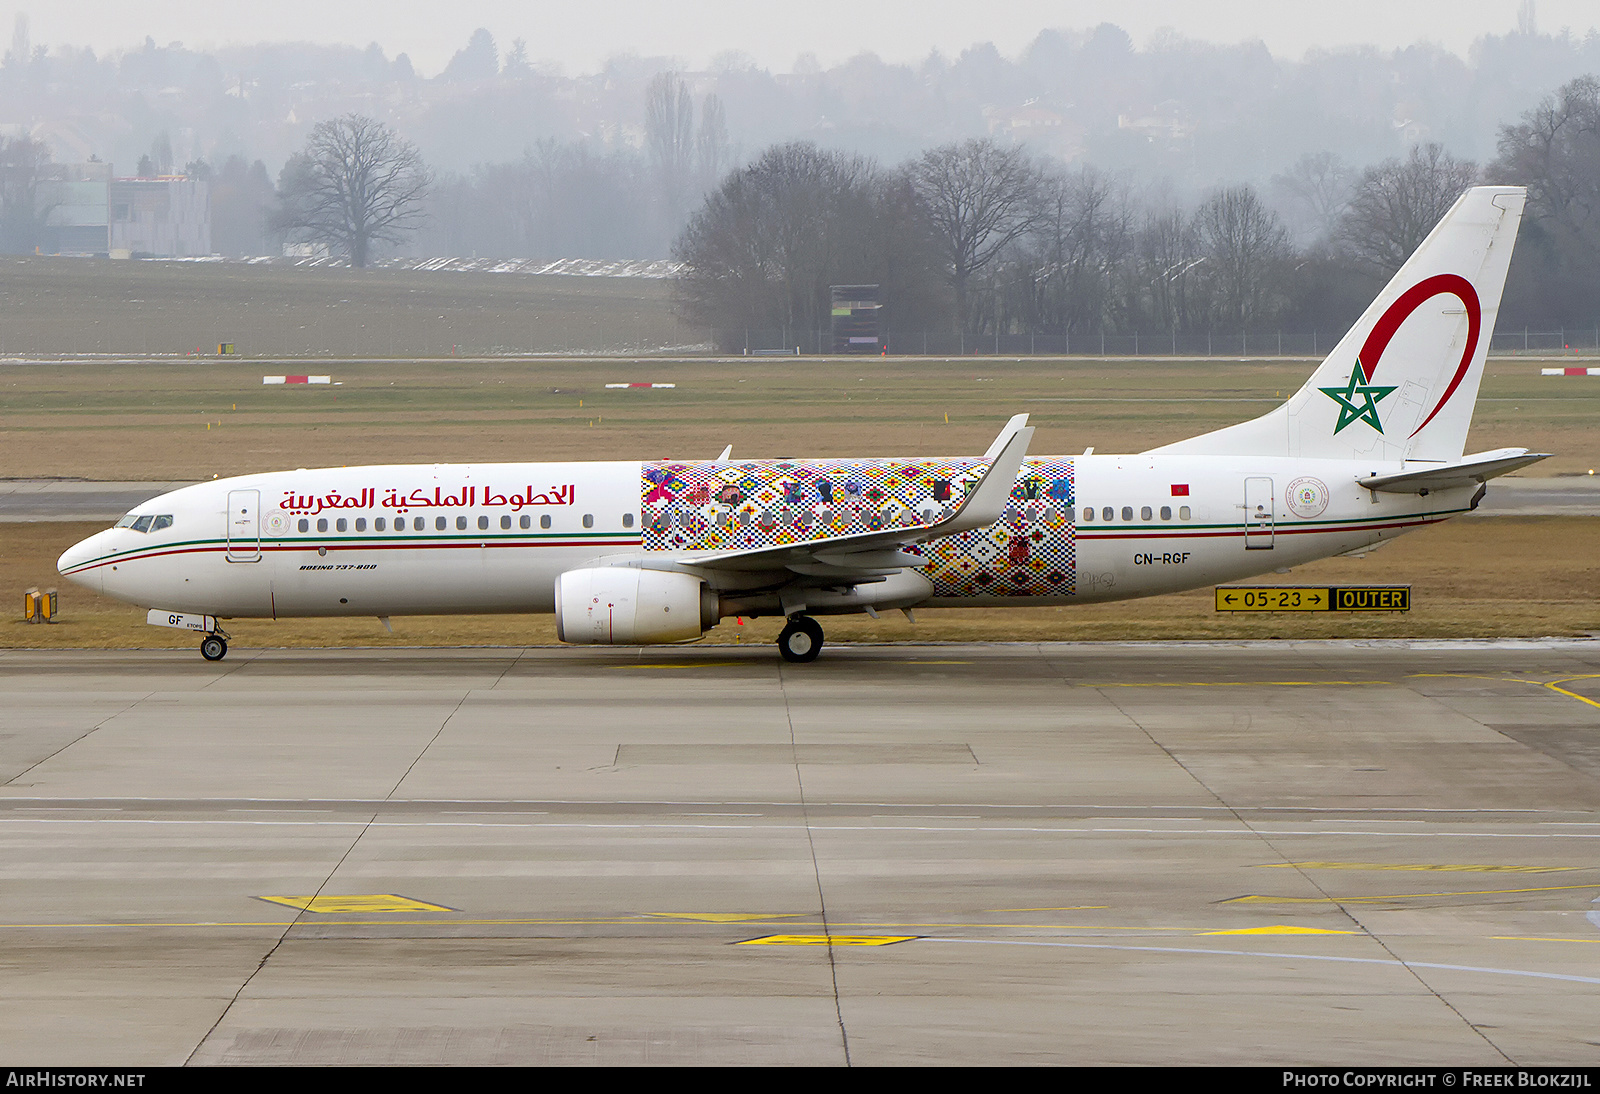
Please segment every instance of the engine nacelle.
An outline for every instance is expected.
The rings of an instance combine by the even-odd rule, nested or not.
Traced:
[[[555,584],[555,609],[558,639],[573,644],[641,644],[677,642],[698,638],[718,621],[718,596],[697,577],[684,573],[641,569],[634,567],[599,567],[571,570],[560,575]]]

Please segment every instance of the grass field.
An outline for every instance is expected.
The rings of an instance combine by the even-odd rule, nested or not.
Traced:
[[[0,475],[177,480],[304,466],[405,462],[712,457],[728,442],[741,457],[981,453],[1008,415],[1027,410],[1038,427],[1034,452],[1136,451],[1263,413],[1306,380],[1313,366],[1301,360],[782,358],[659,360],[550,358],[532,361],[364,362],[327,366],[341,386],[262,386],[263,365],[209,360],[0,365]],[[1468,451],[1520,445],[1557,454],[1525,474],[1581,473],[1600,465],[1600,378],[1541,378],[1537,363],[1497,358],[1489,363]],[[653,381],[677,383],[675,390],[607,390],[606,382]]]
[[[506,353],[636,353],[706,342],[705,335],[680,325],[671,312],[669,282],[653,279],[305,268],[234,263],[186,263],[4,256],[0,263],[0,354],[187,354],[231,341],[244,356],[414,358]]]
[[[1363,558],[1329,559],[1272,579],[1288,582],[1412,583],[1414,608],[1408,614],[1219,614],[1209,590],[1122,603],[1065,608],[971,609],[920,612],[914,625],[897,613],[885,613],[876,621],[860,616],[822,620],[832,641],[990,641],[1508,636],[1600,634],[1600,553],[1594,549],[1598,521],[1591,518],[1465,518],[1408,535]],[[0,583],[13,597],[12,621],[0,626],[0,647],[190,647],[198,644],[195,635],[145,625],[143,612],[70,585],[55,575],[54,560],[63,548],[103,526],[93,523],[0,524]],[[547,616],[397,617],[391,636],[373,619],[269,621],[240,620],[228,625],[236,646],[344,646],[520,645],[555,643],[553,620]],[[31,586],[61,588],[61,622],[48,625],[20,623],[21,591]],[[775,638],[781,620],[763,619],[742,624],[727,619],[707,637],[712,643],[767,642]]]

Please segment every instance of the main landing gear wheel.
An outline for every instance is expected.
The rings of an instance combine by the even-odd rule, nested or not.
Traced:
[[[228,647],[226,639],[218,635],[213,634],[205,638],[202,642],[200,648],[203,657],[209,661],[220,661],[225,657]]]
[[[819,654],[823,644],[823,631],[819,624],[809,616],[797,615],[790,618],[777,639],[781,656],[788,662],[803,663],[814,661]]]

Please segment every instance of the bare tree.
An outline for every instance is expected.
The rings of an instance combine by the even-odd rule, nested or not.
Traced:
[[[398,243],[419,225],[423,214],[422,202],[433,180],[416,148],[382,123],[368,117],[352,114],[314,126],[304,149],[285,164],[279,183],[280,204],[272,225],[297,241],[326,244],[332,252],[347,255],[355,267],[366,267],[376,243]]]
[[[1436,143],[1414,147],[1404,160],[1393,158],[1364,171],[1338,229],[1337,240],[1343,252],[1386,275],[1397,271],[1458,198],[1478,178],[1477,165],[1452,156]]]
[[[724,332],[741,327],[820,329],[827,314],[830,277],[837,279],[839,253],[855,244],[867,222],[872,168],[862,157],[820,149],[806,142],[769,148],[753,165],[729,177],[690,221],[673,252],[689,268],[678,284],[680,303],[687,318],[699,325]]]
[[[1031,228],[1038,215],[1039,171],[1021,147],[1005,148],[988,139],[974,139],[933,149],[909,165],[906,171],[916,194],[944,249],[947,277],[954,291],[956,318],[959,329],[968,330],[971,318],[970,294],[973,280],[987,270],[1008,246]]]
[[[940,252],[905,175],[880,173],[867,159],[804,142],[771,147],[752,164],[728,175],[692,217],[674,247],[674,255],[688,267],[675,283],[680,313],[694,325],[713,331],[724,348],[735,348],[748,330],[822,332],[831,322],[829,285],[870,283],[882,286],[886,320],[907,331],[948,312],[948,299],[941,290]]]
[[[1025,239],[1017,263],[1004,276],[1028,292],[1021,318],[1028,329],[1058,334],[1101,329],[1109,318],[1117,270],[1127,257],[1131,239],[1129,207],[1125,188],[1091,167],[1042,178],[1033,229]]]
[[[701,111],[701,121],[695,141],[699,182],[702,193],[711,191],[720,183],[723,172],[730,166],[731,151],[724,109],[720,99],[715,93],[708,93],[703,100]]]
[[[0,138],[0,251],[7,253],[30,253],[39,245],[51,207],[41,192],[41,185],[50,177],[51,155],[47,144],[26,137],[12,139]]]
[[[1145,210],[1135,237],[1125,292],[1124,309],[1137,324],[1174,332],[1190,329],[1196,323],[1194,287],[1201,281],[1200,270],[1204,263],[1191,219],[1183,210],[1175,206]]]
[[[1551,322],[1592,322],[1600,296],[1600,80],[1587,75],[1569,82],[1514,124],[1501,128],[1498,159],[1488,172],[1495,180],[1529,187],[1523,235],[1527,245],[1518,248],[1507,296]]]
[[[1285,172],[1272,178],[1272,188],[1279,210],[1287,215],[1294,236],[1304,242],[1332,237],[1349,203],[1356,181],[1355,171],[1336,153],[1323,151],[1303,155]]]
[[[1215,322],[1226,331],[1243,331],[1270,317],[1282,300],[1281,281],[1284,267],[1293,252],[1286,232],[1277,215],[1264,205],[1252,187],[1242,186],[1218,190],[1195,211],[1194,238],[1204,260],[1203,277],[1211,291],[1211,313]]]
[[[695,165],[693,102],[687,87],[675,73],[660,73],[651,80],[646,92],[645,145],[669,216],[675,220],[687,208],[688,192]]]
[[[1549,224],[1551,234],[1571,242],[1574,251],[1592,256],[1600,249],[1600,80],[1587,75],[1571,81],[1529,113],[1518,124],[1502,128],[1499,145],[1500,158],[1492,170],[1497,176],[1529,186],[1529,218]]]

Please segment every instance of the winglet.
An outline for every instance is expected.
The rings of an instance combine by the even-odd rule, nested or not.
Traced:
[[[728,444],[724,449],[721,454],[717,457],[715,462],[727,462],[731,457],[732,449],[732,445]]]
[[[1028,414],[1019,414],[1010,419],[983,457],[991,463],[988,470],[967,496],[960,508],[948,518],[928,527],[920,538],[934,538],[989,526],[1002,516],[1034,433],[1034,428],[1026,425]]]
[[[1026,427],[1029,414],[1023,413],[1011,417],[982,457],[987,461],[994,461],[1014,434]]]

